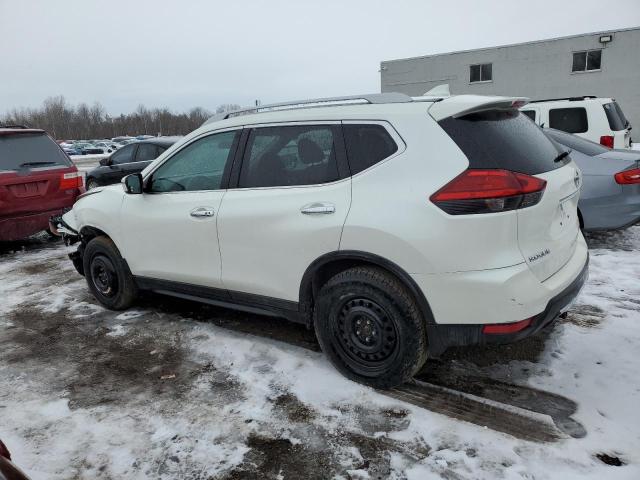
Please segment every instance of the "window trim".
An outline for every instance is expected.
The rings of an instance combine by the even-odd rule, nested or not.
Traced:
[[[468,65],[469,69],[467,79],[468,77],[468,84],[484,84],[493,82],[493,62],[484,62],[480,63],[474,63]],[[471,67],[480,65],[480,80],[476,81],[471,81]],[[491,65],[491,79],[487,80],[482,79],[482,65]]]
[[[382,120],[353,120],[345,120],[341,122],[344,125],[378,125],[383,127],[395,142],[398,148],[394,153],[389,156],[384,158],[367,168],[351,176],[353,178],[357,178],[361,175],[398,156],[405,152],[406,148],[406,143],[402,137],[393,126],[388,121]]]
[[[344,142],[340,120],[305,121],[297,121],[264,123],[249,125],[245,125],[245,130],[234,160],[229,182],[228,189],[245,191],[258,190],[274,190],[298,188],[316,188],[335,184],[350,179],[350,173],[346,157],[346,149]],[[239,187],[240,174],[246,155],[246,149],[251,131],[260,128],[307,126],[322,126],[324,125],[332,126],[336,151],[336,161],[338,169],[339,178],[331,182],[303,185],[290,185],[255,187]]]
[[[235,163],[243,135],[243,126],[235,126],[204,132],[190,139],[183,144],[179,146],[166,157],[156,164],[154,164],[159,157],[151,161],[151,169],[143,175],[143,193],[151,195],[180,194],[186,194],[198,192],[215,192],[229,189],[230,172]],[[149,190],[149,183],[154,173],[163,165],[184,149],[196,142],[206,137],[230,131],[239,131],[238,141],[231,147],[234,149],[233,158],[226,164],[221,183],[220,188],[212,190],[194,190],[165,192],[153,192]],[[169,149],[167,148],[163,154]]]
[[[594,49],[573,50],[571,53],[571,75],[576,74],[582,74],[600,72],[602,71],[602,61],[603,57],[602,53],[604,49],[602,48],[592,48]],[[587,67],[588,63],[588,51],[600,51],[601,53],[600,64],[600,68],[588,70]],[[585,53],[585,69],[581,70],[573,71],[573,58],[576,53]]]

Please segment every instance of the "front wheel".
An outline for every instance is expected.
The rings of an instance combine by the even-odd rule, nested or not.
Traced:
[[[133,278],[120,254],[112,240],[103,236],[93,238],[86,246],[83,256],[83,267],[89,288],[98,301],[108,309],[121,310],[128,308],[133,302],[137,295],[137,288]]]
[[[355,267],[335,275],[320,290],[314,312],[314,321],[316,334],[322,349],[336,368],[350,379],[378,388],[391,388],[411,379],[423,365],[427,356],[426,326],[415,299],[397,279],[383,270],[375,267]]]

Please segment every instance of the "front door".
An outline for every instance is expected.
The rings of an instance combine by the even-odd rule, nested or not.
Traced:
[[[216,226],[217,217],[226,186],[226,179],[238,142],[239,130],[211,134],[197,138],[177,151],[145,178],[145,193],[137,195],[125,195],[121,211],[123,232],[123,255],[134,275],[210,287],[220,287],[220,256]]]
[[[238,292],[298,302],[301,277],[312,261],[326,253],[338,250],[342,230],[350,204],[351,194],[351,182],[345,170],[344,153],[339,125],[328,123],[305,124],[256,127],[251,130],[244,153],[237,188],[230,189],[224,197],[218,219],[218,228],[222,259],[222,281],[233,297]]]

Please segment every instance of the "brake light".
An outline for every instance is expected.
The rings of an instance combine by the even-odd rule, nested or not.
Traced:
[[[601,136],[600,139],[600,144],[611,149],[614,148],[614,137],[612,136],[607,135],[605,136]]]
[[[614,174],[615,181],[619,184],[640,184],[640,168],[634,168],[636,169],[627,170]]]
[[[485,334],[506,334],[515,333],[525,329],[532,323],[533,317],[518,322],[502,324],[490,324],[482,326],[482,332]]]
[[[547,181],[532,176],[500,169],[468,169],[450,182],[430,197],[431,201],[447,213],[453,215],[503,212],[531,206],[537,204],[542,197]]]
[[[64,190],[77,188],[81,188],[83,185],[83,181],[81,173],[76,171],[77,172],[71,172],[63,174],[60,180],[59,189]]]

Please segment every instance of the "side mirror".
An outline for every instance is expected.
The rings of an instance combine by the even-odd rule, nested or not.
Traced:
[[[124,191],[128,194],[143,194],[143,179],[141,173],[134,173],[124,177],[121,182],[123,186]]]
[[[100,159],[99,164],[102,166],[108,166],[110,163],[110,158],[108,157],[106,158]]]

